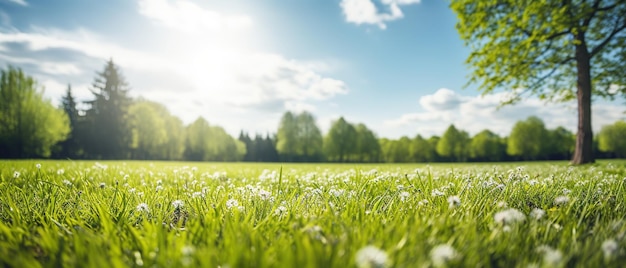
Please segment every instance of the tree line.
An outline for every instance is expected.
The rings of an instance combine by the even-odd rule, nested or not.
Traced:
[[[295,162],[441,162],[551,160],[571,159],[576,141],[573,133],[562,127],[547,129],[540,118],[532,116],[515,124],[508,137],[502,137],[491,131],[485,129],[472,137],[465,131],[450,125],[441,136],[424,137],[420,135],[395,139],[380,138],[364,124],[347,122],[343,117],[333,121],[327,134],[322,133],[311,112],[285,112],[275,134],[251,134],[241,131],[238,138],[231,137],[222,127],[211,124],[201,116],[187,126],[161,104],[141,98],[132,99],[129,95],[129,86],[118,67],[110,59],[95,77],[91,88],[92,98],[79,105],[69,84],[58,108],[43,97],[43,91],[34,79],[18,68],[10,67],[1,71],[0,92],[0,158],[116,159],[214,161]],[[626,157],[626,122],[619,121],[612,125],[604,126],[594,140],[595,156],[605,158]]]

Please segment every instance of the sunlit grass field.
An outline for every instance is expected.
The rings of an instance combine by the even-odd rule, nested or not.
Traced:
[[[626,161],[601,162],[591,166],[571,167],[565,162],[485,164],[367,164],[310,164],[131,162],[36,161],[0,161],[0,261],[4,267],[347,267],[567,267],[624,267],[626,263]]]

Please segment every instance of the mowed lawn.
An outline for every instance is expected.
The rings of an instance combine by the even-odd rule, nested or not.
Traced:
[[[624,267],[626,263],[626,161],[601,161],[591,166],[573,167],[564,162],[526,163],[438,164],[299,164],[108,161],[30,161],[0,161],[0,263],[6,267],[357,267]]]

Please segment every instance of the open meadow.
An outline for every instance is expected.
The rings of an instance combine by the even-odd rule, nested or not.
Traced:
[[[112,162],[31,160],[33,161],[0,161],[0,263],[5,267],[365,267],[428,267],[432,266],[489,267],[623,267],[626,262],[626,161],[602,161],[591,166],[571,167],[566,162],[479,164],[273,164],[178,162]]]

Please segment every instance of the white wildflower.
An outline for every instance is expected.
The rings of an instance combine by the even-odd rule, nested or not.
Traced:
[[[518,210],[514,208],[510,208],[499,212],[494,215],[494,220],[499,223],[501,223],[505,225],[512,224],[520,222],[523,222],[525,219],[525,215],[521,212]]]
[[[16,178],[18,178],[19,177],[21,173],[17,171],[14,171],[13,177]]]
[[[345,191],[346,190],[342,190],[344,189],[338,190],[333,188],[329,190],[329,194],[330,194],[336,197],[340,197]]]
[[[159,185],[157,185],[155,189],[156,192],[160,192],[159,191],[163,190],[163,186]]]
[[[355,258],[356,263],[358,267],[366,267],[373,268],[388,267],[388,260],[387,253],[374,246],[367,246],[362,248],[356,253]]]
[[[190,245],[186,246],[185,246],[181,248],[181,251],[182,255],[187,256],[188,256],[194,253],[195,252],[195,248],[192,246],[188,246]]]
[[[431,195],[434,197],[443,196],[444,194],[443,192],[437,189],[435,189],[431,191]]]
[[[226,201],[226,206],[228,209],[232,209],[234,207],[238,207],[239,205],[238,201],[234,199],[230,199]]]
[[[399,195],[401,201],[403,202],[407,201],[405,200],[410,197],[410,193],[406,191],[402,191]]]
[[[457,253],[455,249],[451,246],[447,244],[442,244],[435,246],[430,252],[430,256],[434,266],[439,267],[445,266],[447,263],[457,258]]]
[[[143,260],[142,259],[141,253],[139,251],[135,251],[134,253],[135,261],[136,265],[139,266],[143,266],[144,264]]]
[[[172,206],[176,209],[182,209],[184,205],[184,202],[181,200],[176,200],[172,202]]]
[[[536,208],[532,210],[529,215],[530,217],[535,219],[538,220],[542,219],[546,214],[546,213],[543,209],[537,208]]]
[[[37,163],[36,166],[37,169],[41,169],[41,164],[39,163]]]
[[[102,181],[99,185],[99,189],[100,188],[102,189],[106,187],[106,184],[103,182]]]
[[[564,195],[567,195],[571,193],[572,191],[566,188],[565,187],[562,191]]]
[[[65,171],[63,170],[65,169],[58,169],[57,172],[58,175],[63,175]]]
[[[66,179],[67,180],[63,180],[63,184],[64,184],[69,187],[73,186],[72,185],[72,182]]]
[[[267,200],[271,199],[271,192],[264,190],[262,190],[262,189],[258,191],[258,196],[263,200]]]
[[[610,258],[616,254],[619,248],[619,246],[617,242],[613,239],[608,239],[603,242],[601,246],[605,258]]]
[[[420,201],[419,201],[417,205],[420,206],[424,206],[428,204],[429,204],[429,200],[425,199],[424,199]]]
[[[569,203],[570,199],[568,196],[559,196],[555,198],[554,203],[554,204],[558,206],[559,205],[563,205]]]
[[[461,201],[459,197],[455,195],[456,196],[449,196],[447,200],[449,204],[449,207],[452,208],[458,207],[461,203]]]
[[[545,265],[549,267],[553,267],[558,266],[561,262],[563,258],[563,256],[560,250],[551,248],[551,247],[546,245],[542,245],[537,248],[538,252],[543,254],[543,260]]]
[[[281,216],[285,214],[287,212],[287,208],[284,206],[280,206],[275,210],[275,214],[279,216]]]
[[[148,205],[145,203],[141,203],[137,205],[136,210],[139,212],[143,212],[148,213],[150,211]]]

